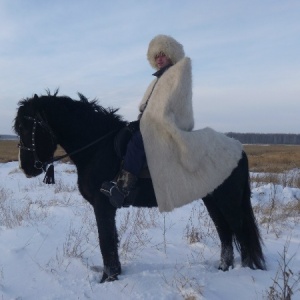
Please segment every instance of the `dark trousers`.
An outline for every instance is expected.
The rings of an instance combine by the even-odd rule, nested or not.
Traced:
[[[140,131],[138,129],[132,136],[127,146],[127,148],[126,153],[124,159],[123,169],[131,173],[137,177],[140,173],[146,161],[146,157],[144,147],[142,136]]]

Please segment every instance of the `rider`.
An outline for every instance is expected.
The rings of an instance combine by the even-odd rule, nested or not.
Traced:
[[[157,71],[152,75],[156,77],[149,86],[140,104],[139,108],[140,112],[138,120],[129,126],[133,133],[131,138],[127,146],[127,148],[122,169],[117,178],[116,182],[104,182],[101,188],[101,192],[108,196],[112,205],[118,208],[122,207],[125,199],[129,194],[131,190],[135,187],[138,177],[142,169],[146,162],[146,157],[143,139],[144,139],[143,133],[141,133],[140,126],[148,126],[148,124],[143,124],[144,119],[143,115],[150,102],[154,109],[156,105],[159,110],[160,98],[165,96],[160,91],[166,92],[159,88],[159,83],[166,73],[174,65],[184,58],[184,53],[183,46],[170,36],[163,35],[159,35],[151,40],[148,48],[147,57],[150,64]],[[192,116],[189,120],[186,130],[191,130],[194,124]],[[189,90],[188,94],[192,92]],[[191,107],[187,110],[190,111]]]

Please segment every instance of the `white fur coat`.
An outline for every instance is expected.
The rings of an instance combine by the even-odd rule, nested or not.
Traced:
[[[242,146],[239,142],[209,128],[192,131],[194,125],[192,103],[191,60],[186,56],[165,72],[158,81],[151,95],[156,79],[149,86],[140,104],[140,109],[143,113],[140,125],[149,169],[153,183],[155,193],[160,211],[169,211],[207,195],[220,185],[231,173],[238,163],[242,156]]]

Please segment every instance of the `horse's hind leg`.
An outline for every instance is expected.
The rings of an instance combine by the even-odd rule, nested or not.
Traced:
[[[97,201],[93,205],[97,223],[99,237],[100,249],[102,254],[104,267],[103,274],[102,278],[100,282],[113,281],[118,279],[117,275],[118,276],[121,272],[121,267],[118,254],[118,236],[116,228],[115,220],[116,210],[105,198],[103,200],[102,198]]]
[[[209,195],[205,197],[204,196],[203,200],[208,212],[214,223],[216,227],[221,243],[221,254],[219,268],[220,270],[227,271],[231,267],[233,267],[234,258],[233,245],[233,233],[221,212],[215,200],[212,196]]]
[[[232,234],[235,238],[235,243],[241,254],[242,266],[247,266],[251,268],[265,269],[265,262],[261,246],[261,240],[259,230],[256,223],[251,203],[251,194],[249,178],[249,173],[247,157],[244,152],[243,155],[238,165],[227,179],[213,192],[212,197],[222,214],[224,226],[231,229]]]

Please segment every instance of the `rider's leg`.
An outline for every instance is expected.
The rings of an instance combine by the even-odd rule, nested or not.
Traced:
[[[146,159],[144,147],[142,137],[140,131],[136,131],[133,135],[128,144],[126,154],[125,153],[123,168],[117,178],[116,183],[110,182],[105,182],[102,184],[101,191],[108,196],[112,205],[118,208],[122,207],[125,199],[129,194],[134,187],[137,181],[138,176],[141,170],[145,163]]]

